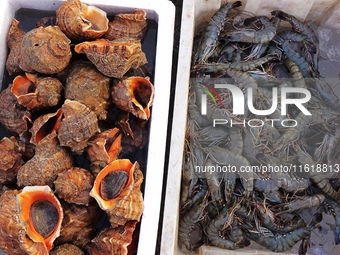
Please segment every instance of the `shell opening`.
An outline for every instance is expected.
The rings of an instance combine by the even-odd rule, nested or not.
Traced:
[[[106,12],[94,6],[83,5],[83,6],[81,14],[81,18],[85,24],[89,24],[86,26],[82,27],[82,31],[92,30],[97,31],[107,31],[108,29],[108,22],[109,22],[106,15]]]
[[[40,141],[54,130],[54,131],[58,131],[58,130],[60,126],[62,115],[62,109],[57,110],[57,114],[49,119],[48,120],[39,130],[36,134],[36,138],[35,138],[37,143]]]
[[[119,133],[121,132],[116,132],[117,131],[115,130],[112,131],[117,133],[114,134],[114,136],[108,138],[105,143],[105,149],[111,161],[115,160],[120,152],[121,148],[121,136],[123,136]]]
[[[148,106],[149,106],[150,101],[152,96],[152,88],[149,80],[148,80],[144,78],[135,77],[134,79],[130,79],[130,81],[129,81],[131,84],[130,91],[132,91],[132,93],[136,101],[144,108]]]
[[[36,84],[30,79],[24,76],[20,76],[22,75],[18,76],[13,80],[13,85],[11,90],[13,94],[17,96],[18,97],[25,94],[34,93],[36,89]]]
[[[58,225],[59,215],[57,208],[51,202],[44,200],[38,200],[31,205],[30,212],[30,216],[32,223],[33,226],[37,233],[38,233],[45,239],[51,235],[54,231]]]
[[[103,199],[107,201],[108,201],[117,197],[122,191],[126,186],[129,178],[129,173],[124,170],[116,170],[118,171],[111,172],[106,175],[102,180],[100,184],[100,194]]]

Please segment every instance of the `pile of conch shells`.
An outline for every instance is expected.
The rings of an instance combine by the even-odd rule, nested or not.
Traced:
[[[143,198],[141,187],[144,178],[143,165],[138,162],[144,156],[148,138],[148,122],[154,95],[154,87],[150,80],[146,55],[142,49],[142,42],[147,33],[148,23],[144,9],[116,14],[110,22],[105,11],[77,0],[68,0],[62,4],[53,17],[47,17],[38,22],[35,28],[27,31],[20,30],[20,21],[13,19],[7,35],[7,44],[9,51],[6,63],[6,73],[0,96],[0,118],[1,128],[6,135],[0,141],[0,249],[9,255],[36,254],[88,254],[99,255],[132,253],[138,239],[137,227],[143,211]]]

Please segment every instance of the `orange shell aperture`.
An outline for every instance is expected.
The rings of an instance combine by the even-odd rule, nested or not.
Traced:
[[[53,246],[53,241],[59,236],[60,232],[61,225],[63,218],[63,211],[60,203],[53,193],[49,186],[26,186],[17,196],[17,202],[19,210],[19,217],[25,228],[27,234],[34,242],[38,242],[43,243],[47,251],[51,250]],[[53,205],[57,214],[55,226],[53,231],[47,236],[43,237],[36,229],[36,227],[32,218],[32,209],[34,204],[42,201],[47,201],[45,202]],[[49,220],[40,224],[46,224],[47,227],[50,223],[51,224]],[[40,222],[43,218],[38,218]],[[47,216],[50,213],[46,212]]]

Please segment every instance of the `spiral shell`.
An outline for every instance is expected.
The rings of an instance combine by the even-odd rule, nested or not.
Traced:
[[[54,240],[59,236],[61,225],[63,218],[63,211],[59,201],[54,195],[52,190],[47,186],[32,186],[30,187],[25,187],[17,196],[17,201],[19,214],[19,218],[23,225],[27,235],[30,239],[36,243],[42,243],[45,249],[42,249],[41,253],[34,253],[37,254],[47,254],[52,249]]]
[[[94,136],[90,140],[86,149],[87,154],[89,159],[91,163],[91,170],[96,177],[100,170],[106,166],[111,162],[117,159],[121,150],[121,140],[122,136],[118,128],[112,128],[114,129],[109,129]]]
[[[21,106],[17,104],[17,100],[11,91],[12,84],[0,93],[0,123],[10,132],[17,134],[21,136],[28,130],[28,124],[31,120],[31,114],[23,107],[19,107]]]
[[[88,141],[95,133],[100,132],[98,125],[98,121],[95,113],[93,112],[83,104],[76,101],[66,99],[62,107],[63,114],[63,118],[60,124],[58,132],[58,139],[61,146],[65,146],[71,148],[71,151],[77,154],[82,154],[84,150],[87,145]]]
[[[140,40],[144,38],[147,28],[146,12],[143,10],[137,10],[131,13],[121,14],[116,15],[114,20],[109,23],[109,28],[107,32],[103,37],[109,40],[112,40],[120,38],[132,38]]]
[[[9,75],[18,74],[22,71],[19,65],[21,58],[21,41],[25,34],[25,32],[20,29],[19,26],[19,21],[15,19],[12,19],[12,21],[9,30],[7,34],[7,45],[10,50],[6,62],[6,69],[9,74]]]
[[[59,101],[61,96],[62,86],[61,82],[57,78],[49,77],[39,77],[35,75],[27,73],[25,76],[18,75],[13,81],[13,85],[11,91],[16,97],[19,103],[24,106],[29,110],[35,110],[53,106],[57,105]]]
[[[139,40],[123,38],[111,41],[103,39],[99,39],[95,41],[87,42],[80,43],[75,46],[75,51],[78,53],[85,53],[88,59],[95,65],[97,69],[105,75],[111,77],[122,78],[127,71],[131,68],[135,69],[147,63],[146,55],[142,50],[141,44]]]
[[[105,12],[102,10],[94,6],[90,6],[83,3],[79,0],[68,0],[62,4],[56,12],[56,20],[57,24],[66,35],[72,40],[79,41],[83,40],[99,38],[107,32],[108,28],[108,23],[109,21]]]
[[[101,231],[99,235],[92,240],[91,247],[91,255],[102,255],[113,254],[128,255],[128,248],[127,248],[132,241],[132,237],[136,226],[136,221],[131,221],[122,226],[118,226],[114,228],[108,228]]]
[[[59,127],[61,121],[62,115],[62,108],[57,111],[58,112],[41,115],[34,121],[32,126],[30,130],[31,136],[30,142],[35,145],[36,145],[41,142],[55,138],[57,135],[57,131]]]
[[[16,201],[16,195],[21,192],[18,190],[6,190],[0,198],[0,246],[1,250],[7,254],[14,255],[20,255],[25,254],[25,250],[20,246],[19,233],[23,231],[23,226],[19,219],[18,215],[18,211]]]
[[[71,168],[73,164],[72,158],[67,151],[67,150],[59,145],[56,138],[52,138],[54,139],[47,140],[38,144],[35,149],[35,154],[32,159],[28,161],[19,169],[17,177],[17,184],[21,187],[25,186],[40,185],[47,185],[53,188],[53,183],[57,177],[57,173],[65,171]]]
[[[90,172],[85,169],[77,167],[73,167],[66,171],[59,173],[57,178],[54,182],[55,187],[55,191],[59,197],[70,203],[73,203],[81,205],[88,205],[90,198],[89,193],[92,187],[94,181],[94,177],[92,176]]]
[[[0,164],[0,183],[2,184],[15,182],[17,173],[18,172],[20,167],[24,164],[21,153],[18,152],[18,148],[19,146],[17,141],[14,136],[13,136],[9,138],[5,137],[4,138],[0,140],[0,149],[1,153]]]
[[[110,79],[102,74],[96,69],[94,65],[89,62],[79,61],[74,64],[71,70],[66,81],[65,90],[65,99],[75,100],[85,105],[97,115],[99,120],[105,120],[107,117],[107,109],[109,105],[109,100],[110,96],[109,91]]]
[[[56,247],[48,254],[53,255],[84,255],[84,252],[79,248],[75,245],[69,244],[63,244],[61,245]]]
[[[49,26],[47,27],[41,27],[33,29],[26,33],[23,38],[21,44],[21,51],[22,55],[20,65],[19,65],[21,69],[27,72],[32,72],[32,70],[40,73],[47,74],[54,74],[59,72],[63,70],[69,63],[72,55],[70,47],[70,41],[60,29],[56,26]]]
[[[79,205],[74,204],[65,202],[61,202],[64,213],[64,218],[62,224],[60,235],[56,240],[55,244],[71,243],[76,245],[82,249],[89,244],[91,239],[95,236],[95,228],[94,226],[97,222],[102,216],[101,211],[96,203],[90,203],[89,206]]]
[[[127,159],[119,159],[112,162],[102,170],[99,173],[96,178],[92,189],[90,193],[90,196],[94,197],[101,208],[109,215],[111,226],[124,225],[127,221],[134,220],[139,221],[143,210],[143,199],[140,187],[143,180],[143,176],[137,161],[133,164]]]
[[[122,80],[116,84],[113,88],[112,93],[112,98],[113,102],[117,105],[117,107],[124,111],[127,111],[139,118],[145,120],[149,119],[150,115],[150,108],[153,104],[154,92],[154,87],[148,78],[133,76]]]

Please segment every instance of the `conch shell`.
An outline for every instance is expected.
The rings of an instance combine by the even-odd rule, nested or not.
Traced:
[[[85,169],[77,167],[73,167],[68,170],[60,173],[59,173],[57,178],[54,182],[55,187],[55,191],[59,197],[70,203],[74,203],[80,205],[88,205],[90,198],[89,193],[93,185],[94,178],[90,172]]]
[[[56,26],[50,26],[46,27],[41,27],[33,29],[26,33],[23,38],[21,44],[21,53],[22,55],[20,65],[19,65],[21,69],[27,72],[31,72],[34,71],[45,74],[54,74],[59,72],[63,70],[69,63],[72,55],[70,47],[70,41],[62,31]]]
[[[132,241],[132,237],[136,226],[137,221],[129,221],[123,226],[118,226],[115,228],[107,228],[101,231],[98,236],[93,239],[91,246],[91,251],[90,249],[92,255],[104,255],[111,254],[128,255],[128,248],[127,248]]]
[[[122,80],[116,84],[113,88],[112,93],[112,99],[116,106],[122,110],[130,112],[138,118],[145,120],[149,119],[150,115],[150,108],[153,104],[154,92],[154,87],[148,78],[133,76]]]
[[[107,32],[103,37],[109,40],[112,40],[120,38],[132,38],[140,40],[144,38],[147,28],[146,12],[143,10],[137,10],[133,12],[125,14],[117,14],[114,20],[109,23],[109,28]]]
[[[0,246],[1,250],[7,254],[14,255],[20,255],[25,254],[25,250],[20,246],[19,233],[24,232],[22,223],[20,221],[18,216],[18,212],[16,200],[16,195],[21,192],[18,190],[6,190],[0,198]]]
[[[75,245],[71,244],[63,244],[54,248],[49,254],[50,255],[84,255],[84,253],[80,248]]]
[[[127,221],[134,220],[139,221],[143,210],[143,199],[140,187],[143,180],[143,175],[140,169],[137,161],[133,164],[127,159],[119,159],[110,163],[110,164],[100,171],[96,178],[92,189],[90,193],[90,196],[94,197],[101,208],[109,215],[111,226],[124,225]]]
[[[62,4],[56,12],[56,20],[57,24],[64,33],[72,40],[79,41],[83,40],[99,38],[107,32],[109,20],[107,18],[107,14],[102,10],[94,6],[90,6],[83,3],[79,0],[68,0]]]
[[[21,153],[18,152],[18,148],[19,146],[17,141],[14,136],[13,136],[9,138],[5,137],[4,138],[0,140],[0,149],[1,153],[0,164],[0,183],[2,184],[15,182],[17,173],[18,172],[20,167],[24,164]]]
[[[16,98],[11,91],[11,85],[0,93],[0,123],[10,132],[17,134],[21,136],[28,130],[28,124],[31,120],[31,114],[26,108],[18,106]]]
[[[34,121],[32,126],[30,130],[31,136],[30,142],[35,145],[36,145],[41,142],[43,143],[44,141],[52,139],[56,137],[57,137],[57,132],[59,128],[62,116],[62,108],[57,111],[58,112],[41,115]]]
[[[147,63],[147,59],[145,54],[142,50],[141,44],[139,40],[124,38],[111,41],[104,39],[99,39],[94,41],[88,42],[84,42],[76,45],[74,50],[78,53],[85,53],[88,59],[95,65],[97,69],[105,75],[111,77],[122,78],[127,71],[131,68],[135,69]]]
[[[26,73],[26,76],[17,76],[13,81],[13,85],[11,89],[12,92],[16,97],[19,103],[24,106],[29,110],[35,110],[53,106],[57,105],[59,101],[61,96],[62,86],[61,82],[57,78],[49,77],[38,77],[37,75]]]
[[[63,117],[58,132],[58,138],[61,146],[65,146],[71,148],[71,151],[75,153],[81,155],[87,145],[89,139],[95,134],[100,132],[98,125],[98,121],[95,113],[83,104],[79,102],[66,99],[62,107]]]
[[[63,218],[63,211],[59,201],[54,195],[52,190],[47,186],[32,186],[30,187],[25,187],[17,196],[17,200],[19,211],[19,218],[23,225],[28,237],[36,243],[42,243],[44,247],[41,252],[35,253],[33,254],[47,254],[52,249],[54,240],[59,236],[61,225]],[[30,246],[27,246],[28,250]]]
[[[109,93],[110,78],[107,77],[98,71],[92,63],[83,61],[79,61],[74,64],[71,70],[66,81],[65,90],[65,98],[68,99],[77,101],[85,105],[97,115],[99,120],[105,120],[107,117],[107,109],[109,105],[110,94]]]
[[[20,29],[19,26],[19,21],[13,18],[10,26],[9,31],[7,34],[7,45],[10,50],[6,63],[6,70],[8,71],[9,75],[18,74],[22,71],[19,66],[20,61],[21,57],[21,42],[25,34],[25,32]]]
[[[63,202],[61,203],[64,213],[64,218],[62,224],[60,236],[55,240],[55,244],[57,245],[65,243],[70,243],[74,244],[83,249],[90,244],[91,240],[95,235],[95,224],[102,218],[103,214],[98,205],[94,200],[87,206],[82,205],[78,205],[71,203]]]
[[[89,159],[91,163],[90,167],[92,172],[95,176],[99,173],[99,171],[109,164],[111,162],[117,159],[121,150],[121,140],[122,136],[120,131],[117,127],[112,129],[109,129],[100,133],[96,135],[91,138],[86,149],[87,154]]]
[[[57,177],[57,173],[65,171],[69,169],[73,166],[73,160],[67,150],[59,145],[56,138],[52,138],[52,139],[41,142],[36,146],[35,150],[35,154],[33,158],[28,161],[19,169],[17,177],[17,184],[21,187],[26,186],[41,185],[47,185],[53,188],[53,183]]]

